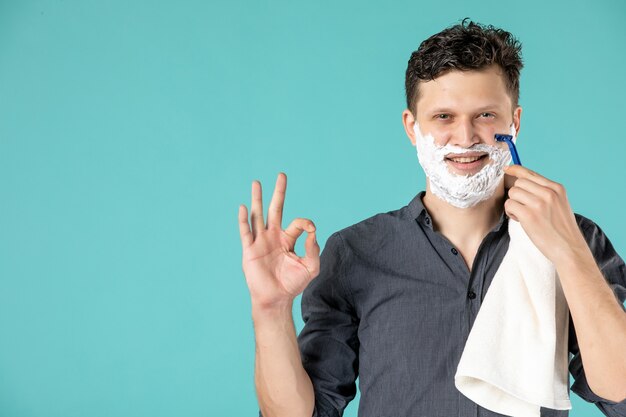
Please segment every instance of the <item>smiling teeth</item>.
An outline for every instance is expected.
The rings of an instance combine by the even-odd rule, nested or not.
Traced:
[[[482,157],[472,157],[470,158],[466,157],[463,157],[459,158],[450,158],[452,161],[457,162],[464,163],[468,163],[473,162],[481,158]]]

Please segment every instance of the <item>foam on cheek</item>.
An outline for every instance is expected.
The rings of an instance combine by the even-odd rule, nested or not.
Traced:
[[[510,133],[513,138],[512,137],[512,141],[515,145],[516,139],[516,132],[514,124],[512,123],[510,127]]]
[[[475,145],[470,149],[449,145],[441,146],[437,145],[432,134],[422,135],[417,122],[414,127],[418,160],[430,182],[432,192],[445,201],[457,207],[464,208],[474,206],[479,202],[488,198],[493,194],[504,174],[503,167],[511,162],[511,156],[508,150],[498,146],[483,144]],[[489,156],[489,162],[478,172],[472,175],[459,175],[450,171],[444,156],[450,153],[461,154],[469,152],[486,152]],[[511,130],[515,140],[515,130],[512,124]]]

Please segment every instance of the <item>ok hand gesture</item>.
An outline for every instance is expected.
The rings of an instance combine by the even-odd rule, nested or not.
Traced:
[[[283,173],[279,173],[268,212],[267,227],[264,223],[261,184],[257,181],[252,182],[252,198],[250,224],[248,222],[248,213],[245,204],[239,207],[238,221],[243,252],[242,266],[253,304],[256,308],[270,308],[292,303],[294,298],[303,291],[310,281],[318,275],[320,262],[319,256],[320,248],[315,237],[315,226],[311,220],[297,217],[284,231],[282,227],[282,216],[286,190],[287,176]],[[305,230],[308,234],[305,243],[305,257],[298,257],[294,251],[295,242]]]

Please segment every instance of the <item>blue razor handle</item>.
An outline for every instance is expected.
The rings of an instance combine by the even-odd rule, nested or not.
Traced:
[[[512,155],[513,163],[518,165],[522,165],[517,152],[515,145],[512,140],[513,137],[511,135],[503,134],[495,134],[495,140],[499,142],[506,142],[508,145],[511,155]]]

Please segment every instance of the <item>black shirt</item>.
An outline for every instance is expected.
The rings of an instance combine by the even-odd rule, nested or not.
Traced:
[[[320,273],[305,290],[302,297],[302,314],[305,325],[298,338],[303,364],[313,383],[315,392],[315,417],[339,416],[356,393],[355,381],[358,375],[360,394],[359,417],[484,417],[503,416],[478,405],[459,392],[454,385],[454,377],[467,337],[491,282],[508,248],[508,218],[503,213],[499,222],[482,241],[470,272],[462,256],[446,237],[433,230],[431,217],[422,203],[423,190],[407,205],[398,210],[378,214],[332,234],[328,239],[321,255]],[[577,221],[603,274],[622,304],[626,298],[626,267],[606,236],[594,222],[576,213]],[[606,416],[626,416],[626,399],[618,403],[596,396],[587,384],[570,315],[569,332],[570,371],[575,380],[571,389],[587,401],[594,402]],[[541,416],[568,416],[568,411],[541,408]]]

